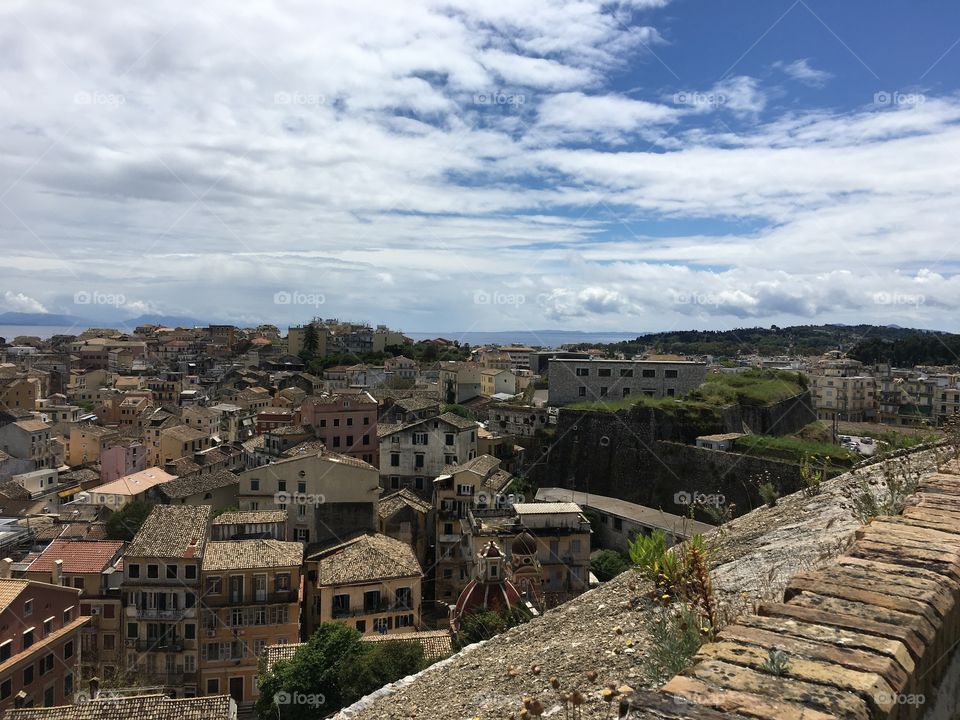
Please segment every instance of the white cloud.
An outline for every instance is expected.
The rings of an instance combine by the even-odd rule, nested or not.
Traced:
[[[833,77],[832,73],[814,68],[810,63],[809,59],[805,58],[788,63],[778,62],[773,66],[780,69],[788,76],[797,81],[812,87],[822,87]]]
[[[37,300],[21,292],[8,291],[4,291],[3,299],[4,297],[5,310],[17,312],[44,313],[49,312],[45,306]]]

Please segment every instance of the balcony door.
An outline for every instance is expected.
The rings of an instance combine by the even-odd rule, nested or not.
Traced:
[[[255,575],[253,579],[254,583],[254,598],[255,602],[265,602],[267,599],[267,575]]]
[[[239,603],[243,602],[243,576],[230,576],[229,599],[230,603]]]

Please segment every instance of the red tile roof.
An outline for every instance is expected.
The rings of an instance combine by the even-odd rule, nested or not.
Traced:
[[[122,548],[125,543],[118,541],[58,540],[51,543],[35,561],[30,566],[27,572],[52,572],[55,560],[63,560],[63,572],[68,574],[91,573],[98,573],[103,571]]]

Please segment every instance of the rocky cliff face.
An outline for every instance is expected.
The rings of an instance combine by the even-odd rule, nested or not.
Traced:
[[[616,718],[618,699],[631,697],[631,690],[645,689],[638,661],[650,650],[638,599],[649,590],[631,570],[605,585],[485,643],[467,649],[439,667],[430,668],[410,682],[400,684],[341,713],[340,717],[367,720],[422,718],[431,720],[520,717],[523,697],[537,697],[546,707],[545,717],[565,717],[550,679],[555,676],[562,690],[578,689],[585,695],[582,718]],[[762,508],[729,523],[715,539],[713,579],[728,618],[753,614],[762,602],[781,601],[793,575],[823,569],[851,546],[861,524],[853,517],[853,499],[859,480],[847,474],[826,482],[821,493],[810,498],[799,492],[784,498],[774,508]],[[927,473],[936,472],[931,452],[912,455],[909,461]],[[867,469],[867,482],[882,483],[882,464]],[[610,703],[602,697],[602,690],[609,683],[623,691]],[[682,717],[675,702],[660,717]],[[656,716],[641,708],[633,708],[634,717]],[[713,717],[714,710],[704,709],[697,717]],[[777,717],[801,717],[788,713]]]

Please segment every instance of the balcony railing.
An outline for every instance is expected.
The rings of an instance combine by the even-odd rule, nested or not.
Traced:
[[[179,639],[156,638],[137,641],[136,647],[139,652],[181,652],[184,648],[183,641]]]
[[[186,617],[194,617],[196,608],[162,609],[141,607],[135,606],[126,606],[126,613],[128,617],[136,617],[140,619],[180,620]]]

